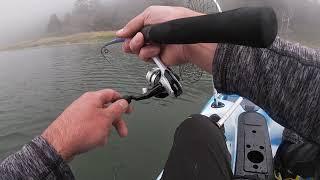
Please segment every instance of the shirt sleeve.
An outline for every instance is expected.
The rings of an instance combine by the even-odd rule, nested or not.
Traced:
[[[320,54],[319,50],[309,48],[283,40],[278,37],[273,44],[268,48],[263,49],[227,44],[219,44],[215,54],[213,65],[213,80],[218,91],[225,93],[235,93],[247,98],[262,108],[278,123],[287,128],[292,130],[307,140],[320,144]]]
[[[21,150],[11,155],[1,162],[0,167],[0,179],[27,179],[42,180],[44,179],[49,180],[54,179],[71,180],[75,179],[68,165],[55,150],[51,145],[46,142],[46,140],[41,137],[37,137],[29,143],[23,146]]]

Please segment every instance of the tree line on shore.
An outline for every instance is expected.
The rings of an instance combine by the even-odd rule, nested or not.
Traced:
[[[214,7],[214,0],[76,0],[73,8],[71,12],[67,13],[62,17],[58,17],[55,13],[50,16],[47,28],[47,35],[62,35],[83,32],[98,31],[115,30],[120,28],[128,22],[132,18],[141,12],[147,7],[151,5],[165,5],[186,6],[199,11],[205,11],[210,9],[210,7]],[[223,10],[233,9],[238,7],[249,6],[270,6],[274,8],[277,13],[279,25],[279,34],[285,37],[292,37],[296,38],[298,36],[306,41],[313,41],[316,33],[319,37],[320,29],[320,22],[315,19],[316,17],[320,17],[320,0],[311,0],[307,1],[301,0],[217,0],[221,6]]]

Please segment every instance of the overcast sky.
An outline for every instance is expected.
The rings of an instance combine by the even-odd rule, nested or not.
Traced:
[[[72,10],[72,7],[75,0],[1,0],[0,7],[0,46],[9,43],[13,43],[14,41],[21,40],[25,37],[29,36],[37,31],[42,32],[44,31],[49,18],[50,14],[54,13],[58,13],[58,15],[63,16],[64,13]]]
[[[35,38],[38,34],[38,36],[45,32],[49,17],[53,13],[57,13],[59,17],[63,17],[66,12],[71,12],[73,5],[76,0],[0,0],[0,46],[3,46],[14,43],[18,41]],[[101,0],[110,3],[117,0]],[[307,0],[309,1],[318,2],[320,5],[320,0]],[[218,0],[219,2],[224,0]]]

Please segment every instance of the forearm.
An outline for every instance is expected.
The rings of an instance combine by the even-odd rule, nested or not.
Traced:
[[[212,73],[212,65],[214,53],[216,48],[217,48],[217,44],[209,43],[201,43],[197,44],[190,44],[182,46],[185,48],[183,50],[186,55],[186,59],[191,63],[196,65],[207,72]]]
[[[0,165],[0,179],[61,179],[75,179],[69,167],[63,160],[47,142],[41,137],[37,137],[29,143],[27,144],[19,151],[6,158]]]
[[[317,51],[284,41],[277,38],[273,45],[267,49],[261,49],[232,45],[220,44],[216,51],[213,66],[213,75],[215,86],[220,92],[231,93],[236,93],[249,99],[268,112],[273,119],[285,127],[293,130],[303,137],[316,143],[320,144],[320,55]]]

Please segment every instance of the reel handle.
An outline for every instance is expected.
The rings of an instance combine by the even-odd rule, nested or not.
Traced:
[[[146,42],[161,44],[182,44],[205,43],[227,43],[262,48],[268,47],[272,44],[276,37],[278,29],[276,15],[273,9],[268,7],[246,7],[220,13],[204,15],[200,16],[178,19],[158,24],[151,25],[144,27],[141,31],[144,36]]]

